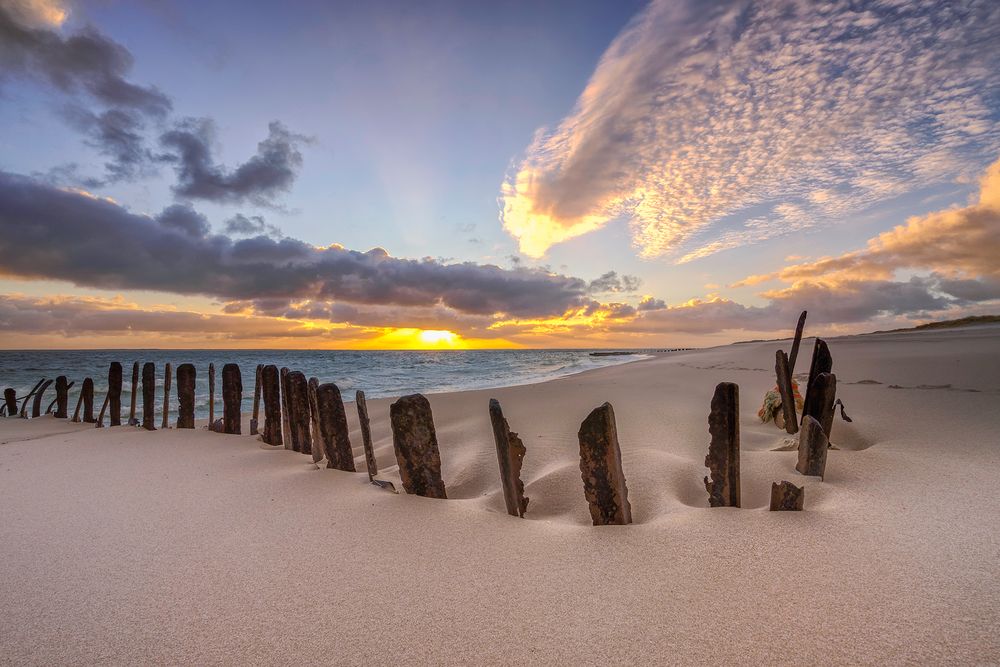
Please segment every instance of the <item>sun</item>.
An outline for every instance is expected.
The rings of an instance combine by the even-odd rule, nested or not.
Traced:
[[[421,343],[431,346],[450,347],[454,346],[459,342],[457,334],[446,330],[421,330],[418,336]]]

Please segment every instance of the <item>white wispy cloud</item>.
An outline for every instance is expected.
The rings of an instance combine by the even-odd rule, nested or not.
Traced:
[[[1000,79],[1000,3],[990,0],[941,3],[925,1],[743,2],[711,3],[656,0],[611,43],[573,110],[553,131],[540,131],[501,188],[501,221],[527,255],[539,257],[553,244],[593,231],[616,218],[628,219],[636,249],[644,256],[671,255],[684,262],[722,250],[843,218],[890,197],[978,172],[1000,152],[996,90]],[[743,214],[749,219],[733,230],[732,218]]]

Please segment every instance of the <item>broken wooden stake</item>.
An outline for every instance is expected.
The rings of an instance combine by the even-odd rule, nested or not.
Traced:
[[[57,391],[57,395],[48,405],[43,414],[48,414],[53,413],[53,409],[60,400],[61,395],[65,397],[66,409],[68,413],[68,392],[75,384],[75,380],[65,385],[63,392]],[[57,376],[56,386],[58,391],[59,382]]]
[[[241,424],[242,418],[241,409],[243,390],[241,372],[238,364],[228,363],[223,366],[222,373],[223,425],[223,433],[241,435]]]
[[[259,406],[261,398],[261,373],[263,365],[258,363],[255,370],[255,379],[253,401],[252,414],[250,422],[250,435],[257,435],[259,423]]]
[[[17,403],[16,390],[13,388],[6,388],[4,391],[4,414],[7,416],[13,416],[17,414]]]
[[[390,418],[393,437],[393,445],[403,486],[407,493],[427,497],[443,499],[447,498],[445,485],[441,477],[441,461],[431,409],[429,401],[422,394],[413,394],[400,398],[390,406]]]
[[[803,408],[803,414],[813,417],[820,423],[827,438],[830,438],[835,410],[836,388],[836,375],[828,372],[823,372],[814,378],[810,385]]]
[[[319,380],[315,377],[311,377],[308,383],[308,393],[310,412],[310,426],[312,442],[313,443],[312,452],[313,463],[318,464],[324,460],[326,453],[323,435],[322,437],[317,393],[319,385]]]
[[[53,381],[51,380],[45,380],[38,389],[37,393],[35,393],[34,400],[32,406],[32,418],[38,418],[41,414],[41,403],[44,393]]]
[[[789,374],[791,378],[794,374],[794,369],[796,362],[801,341],[803,330],[807,315],[807,311],[802,311],[798,320],[792,345],[788,357]]]
[[[781,484],[772,482],[769,511],[799,511],[803,510],[804,500],[804,488],[795,485],[787,481],[782,481]]]
[[[83,402],[84,395],[81,389],[78,399],[73,415],[70,421],[73,423],[80,423],[80,415]]]
[[[165,366],[163,397],[162,416],[161,429],[169,429],[169,398],[172,380],[172,365],[168,361]]]
[[[366,398],[363,391],[359,390],[356,393],[356,401],[368,475],[370,483],[374,481],[374,477],[378,473],[371,435],[370,422],[367,409]]]
[[[710,470],[711,480],[707,475],[703,481],[708,492],[711,507],[740,507],[740,444],[739,421],[739,389],[736,383],[722,382],[717,385],[711,404],[711,411],[708,419],[711,441],[705,464]]]
[[[128,422],[128,426],[138,426],[137,413],[137,404],[139,377],[139,362],[134,362],[132,370],[132,374],[130,392],[130,410]]]
[[[215,430],[215,370],[214,363],[210,363],[208,371],[209,391],[209,417],[208,422],[209,430]]]
[[[94,383],[92,378],[88,377],[83,380],[81,391],[81,398],[83,402],[83,410],[82,421],[85,423],[94,423],[96,420],[94,416]]]
[[[613,409],[610,403],[606,403],[593,410],[582,423],[578,433],[580,457],[580,468],[593,525],[624,525],[632,522],[627,486],[621,463],[621,455]]]
[[[290,425],[290,402],[289,398],[290,390],[288,382],[288,377],[289,369],[283,366],[280,370],[281,404],[281,422],[282,438],[285,449],[293,450]]]
[[[281,384],[279,371],[275,365],[265,365],[261,370],[262,397],[264,408],[264,427],[261,440],[268,445],[277,446],[283,446],[282,425],[282,417]]]
[[[100,413],[95,425],[96,428],[104,428],[104,420],[105,414],[110,402],[110,393],[106,394]]]
[[[796,470],[804,475],[824,477],[829,441],[824,433],[820,422],[810,415],[805,415],[803,419],[799,442]]]
[[[45,383],[46,379],[44,377],[38,381],[27,395],[23,399],[19,413],[20,418],[28,418],[28,407],[29,401]]]
[[[810,400],[809,395],[813,383],[818,375],[832,372],[832,358],[828,346],[824,340],[816,338],[807,382],[804,405],[808,405]]]
[[[340,391],[335,383],[326,383],[318,386],[316,393],[322,443],[328,463],[328,468],[351,472],[356,472],[353,452],[349,436],[349,428],[344,405]],[[314,446],[321,446],[319,442],[314,442]]]
[[[143,405],[142,403],[143,416],[141,425],[144,430],[151,431],[156,431],[155,420],[155,395],[156,367],[153,362],[145,362],[142,368],[142,391]]]
[[[119,426],[121,423],[121,398],[123,379],[123,368],[120,362],[111,362],[108,377],[108,395],[107,400],[110,410],[110,426]],[[103,427],[103,419],[101,424]]]
[[[66,375],[61,375],[56,378],[55,384],[56,398],[56,406],[55,417],[63,419],[68,418],[68,392],[70,387]]]
[[[523,459],[526,453],[526,448],[516,432],[512,432],[504,416],[499,401],[491,398],[489,402],[489,412],[492,425],[505,503],[508,514],[518,517],[524,517],[529,500],[524,494],[524,486],[520,476]]]
[[[312,446],[310,432],[310,414],[308,398],[308,383],[303,373],[299,371],[290,371],[287,375],[287,381],[289,389],[288,403],[289,407],[289,426],[293,451],[308,454],[312,454]]]
[[[795,434],[798,430],[798,423],[789,360],[784,351],[779,349],[776,353],[776,360],[775,371],[778,389],[782,404],[782,412],[785,430],[789,434]]]
[[[192,363],[185,363],[178,366],[177,371],[177,384],[178,414],[176,422],[176,429],[195,429],[195,402],[196,368]]]

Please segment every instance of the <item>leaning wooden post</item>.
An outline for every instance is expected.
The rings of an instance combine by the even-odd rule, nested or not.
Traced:
[[[317,393],[319,385],[319,380],[315,377],[311,377],[308,382],[308,394],[310,413],[310,427],[312,443],[312,455],[313,463],[318,464],[326,457],[326,450],[321,429]]]
[[[123,368],[120,362],[111,362],[108,377],[108,395],[107,400],[110,410],[110,426],[121,426],[121,398],[123,379]],[[103,426],[103,419],[101,423]]]
[[[8,416],[16,416],[18,406],[17,403],[16,390],[13,388],[7,388],[4,390],[5,414]]]
[[[268,445],[277,446],[283,446],[280,377],[279,369],[274,365],[265,365],[261,370],[262,395],[264,407],[264,427],[261,440]]]
[[[803,408],[803,415],[812,417],[820,423],[826,438],[830,438],[835,410],[836,388],[836,374],[825,372],[819,374],[811,383]]]
[[[82,421],[85,423],[93,423],[96,421],[94,415],[94,383],[92,378],[88,377],[84,379],[81,390],[81,397],[83,401],[83,412]]]
[[[789,375],[794,376],[794,369],[797,358],[807,314],[807,311],[802,311],[798,320],[794,337],[790,352],[788,356]]]
[[[222,394],[224,407],[223,424],[223,432],[227,434],[241,434],[241,423],[242,419],[241,408],[243,389],[240,369],[237,363],[226,363],[222,370]]]
[[[441,460],[429,401],[421,393],[402,397],[389,406],[394,449],[403,486],[407,493],[427,497],[443,499],[447,498],[445,485],[441,477]]]
[[[56,378],[55,384],[56,398],[56,406],[55,417],[63,419],[68,418],[68,398],[69,384],[66,375],[61,375]]]
[[[314,447],[323,446],[328,462],[326,467],[351,472],[356,472],[353,452],[349,436],[349,429],[345,409],[340,390],[334,383],[326,383],[318,386],[316,393],[322,444],[314,441]]]
[[[209,430],[213,430],[215,423],[215,370],[214,363],[210,363],[208,371],[209,389],[209,417],[208,426]]]
[[[128,422],[128,426],[138,426],[138,421],[136,416],[137,412],[137,402],[139,378],[139,362],[134,362],[132,370],[132,375],[130,391],[130,412]]]
[[[356,393],[356,402],[358,413],[369,481],[373,481],[378,472],[371,435],[370,424],[367,408],[365,393],[359,389]]]
[[[110,392],[105,397],[100,413],[95,426],[97,428],[104,428],[104,420],[105,414],[110,402]]]
[[[516,432],[511,431],[502,411],[500,403],[492,397],[489,402],[489,412],[492,425],[504,499],[508,514],[518,517],[524,517],[529,500],[524,494],[524,486],[520,476],[523,459],[526,453],[526,448]]]
[[[740,507],[740,444],[739,421],[739,389],[736,383],[722,382],[717,385],[711,404],[711,411],[708,419],[711,441],[705,464],[710,470],[711,480],[707,475],[704,480],[711,507]]]
[[[156,367],[153,362],[145,362],[142,368],[142,391],[143,403],[142,407],[143,411],[142,428],[148,431],[152,431],[156,430],[155,421],[155,385]]]
[[[804,488],[795,485],[787,481],[782,481],[780,484],[772,482],[769,511],[802,511],[804,503]]]
[[[582,423],[578,433],[580,453],[580,468],[593,525],[624,525],[632,523],[631,509],[626,482],[621,463],[621,455],[613,407],[607,402],[592,411]]]
[[[178,414],[176,422],[176,429],[195,429],[195,402],[196,368],[192,363],[185,363],[178,366],[177,371],[177,384]]]
[[[169,429],[169,400],[172,378],[172,366],[170,362],[166,362],[165,367],[163,397],[162,418],[161,429]]]
[[[43,378],[39,380],[29,393],[24,396],[19,413],[20,418],[28,418],[28,409],[29,401],[45,383],[47,379]]]
[[[259,423],[259,406],[261,398],[261,375],[263,364],[257,364],[255,371],[255,379],[253,401],[252,416],[250,422],[250,435],[257,435]]]
[[[810,415],[804,415],[799,442],[796,470],[804,475],[824,477],[829,441],[824,433],[820,422]]]
[[[86,385],[86,379],[77,400],[77,402],[73,416],[70,421],[74,423],[78,423],[81,421],[80,417],[84,396],[83,389]]]
[[[784,427],[788,434],[795,434],[798,430],[798,423],[789,360],[784,351],[779,349],[776,353],[776,360],[775,371],[779,393],[781,398]]]
[[[294,451],[290,426],[290,402],[289,398],[290,390],[288,382],[289,369],[283,366],[280,370],[281,402],[281,422],[282,438],[285,448]]]
[[[299,371],[290,371],[287,376],[287,381],[289,388],[289,424],[293,451],[311,455],[312,451],[310,432],[310,414],[308,398],[308,383],[303,373]]]
[[[53,381],[51,380],[45,380],[41,385],[34,397],[34,400],[32,406],[32,418],[38,418],[41,414],[41,404],[44,393]]]

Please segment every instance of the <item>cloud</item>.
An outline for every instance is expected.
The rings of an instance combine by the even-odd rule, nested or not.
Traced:
[[[237,236],[247,236],[264,235],[276,238],[281,238],[282,234],[280,229],[274,225],[268,224],[262,216],[258,215],[247,216],[241,213],[237,214],[225,222],[225,233]]]
[[[211,145],[214,139],[215,131],[213,122],[206,118],[188,118],[160,137],[161,144],[173,153],[171,160],[175,162],[178,181],[173,190],[180,198],[239,203],[246,201],[259,205],[268,205],[276,195],[287,191],[291,186],[303,161],[299,146],[309,141],[307,137],[289,132],[278,120],[269,124],[268,137],[259,143],[257,153],[234,169],[229,169],[213,162]]]
[[[588,290],[592,293],[616,293],[633,292],[639,289],[641,281],[638,277],[627,275],[623,275],[619,276],[616,271],[609,271],[602,275],[598,278],[590,282]]]
[[[501,188],[501,221],[525,254],[539,258],[553,244],[596,230],[614,219],[629,220],[634,244],[643,256],[675,255],[688,262],[721,250],[840,220],[877,202],[928,185],[946,182],[983,166],[1000,150],[996,90],[1000,80],[1000,4],[993,2],[950,3],[840,0],[826,3],[732,1],[715,3],[654,0],[607,49],[572,112],[551,131],[540,131]]]

